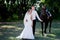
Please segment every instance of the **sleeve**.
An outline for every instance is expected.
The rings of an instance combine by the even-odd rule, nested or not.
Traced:
[[[26,12],[23,22],[24,20],[24,26],[26,24],[26,20],[27,14]]]
[[[32,15],[31,16],[32,25],[30,26],[33,26]]]
[[[41,21],[42,21],[39,17],[36,11],[36,16],[40,22]]]

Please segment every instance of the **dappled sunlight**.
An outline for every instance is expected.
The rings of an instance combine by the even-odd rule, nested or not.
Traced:
[[[7,39],[13,40],[16,38],[14,37],[10,37]]]
[[[12,40],[22,40],[20,39],[15,38],[17,37],[12,37],[12,36],[7,39]]]
[[[2,34],[4,33],[0,32],[0,36],[4,35]]]
[[[10,28],[8,29],[12,28],[15,28],[15,26],[8,25],[4,25],[0,27],[3,28]]]
[[[47,40],[47,39],[51,40],[55,40],[55,38],[51,37],[46,37],[48,36],[44,37],[43,38]]]
[[[41,34],[41,32],[42,30],[37,28],[35,34],[38,35],[36,34]]]
[[[43,30],[36,28],[36,32],[35,33],[37,37],[43,36],[42,35],[41,31]]]
[[[48,40],[48,39],[51,40],[55,40],[56,35],[52,34],[46,34],[46,36],[41,36],[42,38]]]
[[[41,27],[40,29],[36,28],[36,31],[42,31]]]
[[[57,29],[52,29],[55,30],[60,30],[60,28],[55,28]]]
[[[53,37],[57,37],[56,36],[55,34],[47,34],[47,36]]]
[[[39,32],[35,32],[36,35],[41,33],[39,33]]]
[[[36,34],[35,38],[37,38],[34,40],[38,40],[37,39],[40,40],[55,40],[55,38],[46,36],[42,36],[42,34],[41,34],[37,36]]]
[[[37,32],[35,32],[36,37],[43,37],[41,33]]]
[[[15,31],[22,30],[24,28],[17,27],[15,30]]]
[[[50,35],[48,32],[46,37],[44,36],[42,36],[41,30],[42,32],[41,28],[39,29],[40,28],[36,28],[36,33],[35,31],[36,37],[37,38],[40,40],[40,39],[45,40],[49,40],[47,39],[51,40],[55,40],[56,34],[51,33]],[[54,30],[56,30],[55,28]],[[52,32],[53,32],[53,31],[52,30]]]
[[[60,39],[54,39],[56,40],[60,40]]]
[[[54,40],[55,40],[56,34],[51,33],[50,35],[48,32],[46,37],[41,35],[43,34],[41,33],[42,31],[41,27],[40,29],[38,28],[36,28],[36,33],[35,31],[36,37],[37,38],[41,39],[45,40],[43,39],[49,40],[47,39]],[[57,29],[52,29],[55,30]],[[52,32],[53,32],[53,31],[52,30]]]
[[[9,34],[15,34],[13,32],[9,32]]]
[[[53,31],[56,35],[56,33],[60,33],[60,28],[52,28],[52,33]]]
[[[2,37],[6,39],[4,40],[19,40],[21,39],[16,39],[16,36],[20,35],[20,34],[24,28],[22,27],[24,26],[17,26],[17,24],[15,25],[1,25],[0,28],[0,36],[2,40]],[[48,31],[49,31],[47,28],[47,36],[42,36],[42,29],[40,27],[39,22],[37,22],[36,27],[35,36],[35,40],[59,40],[60,38],[60,30],[59,25],[56,24],[57,27],[55,28],[54,29],[55,25],[55,21],[52,26],[51,32],[50,35]],[[20,25],[22,25],[21,23]]]

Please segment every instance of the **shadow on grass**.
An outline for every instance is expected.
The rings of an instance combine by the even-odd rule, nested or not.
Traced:
[[[16,25],[13,26],[12,25],[8,26],[8,28],[5,28],[5,27],[2,28],[0,28],[0,40],[18,40],[15,38],[16,36],[20,35],[21,31],[23,30],[23,24],[17,23]],[[60,22],[58,23],[58,22],[53,22],[53,24],[52,24],[52,33],[47,35],[45,38],[44,36],[41,36],[41,25],[40,25],[40,22],[37,22],[37,24],[36,24],[36,36],[35,36],[35,40],[57,40],[57,39],[60,40]],[[0,27],[5,25],[1,25]],[[13,27],[16,26],[16,27]],[[6,27],[7,27],[7,26]],[[12,27],[11,26],[12,26]]]
[[[21,27],[17,27],[9,25],[1,25],[0,28],[0,40],[16,40],[16,38],[15,37],[21,34],[19,33],[21,32],[23,28]]]

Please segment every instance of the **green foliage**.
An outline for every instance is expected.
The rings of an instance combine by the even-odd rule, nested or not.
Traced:
[[[60,0],[46,0],[45,2],[47,6],[51,8],[51,9],[55,12],[51,14],[54,14],[54,18],[56,19],[60,19],[59,16],[60,18]]]
[[[18,15],[14,14],[13,17],[14,20],[18,20]]]
[[[34,5],[37,1],[39,1],[39,0],[15,0],[13,1],[13,0],[11,0],[12,3],[11,4],[9,4],[9,0],[6,0],[7,1],[7,4],[4,4],[4,2],[5,0],[0,0],[0,5],[2,5],[1,7],[3,8],[4,7],[6,8],[7,13],[5,13],[6,15],[2,14],[1,12],[0,14],[2,14],[3,16],[0,15],[0,21],[4,20],[4,21],[18,20],[18,19],[23,19],[24,16],[27,10],[31,7],[31,5]],[[37,11],[38,11],[38,13],[40,12],[42,4],[46,4],[48,8],[49,8],[52,14],[54,16],[54,19],[60,19],[60,0],[40,0],[41,2],[39,6],[40,6]],[[5,17],[6,19],[2,19],[2,17]],[[17,4],[15,2],[17,2]],[[21,3],[19,4],[19,2]],[[7,15],[7,17],[5,17]],[[22,15],[22,14],[24,14]],[[4,12],[4,11],[3,11]],[[7,18],[8,17],[8,18]]]

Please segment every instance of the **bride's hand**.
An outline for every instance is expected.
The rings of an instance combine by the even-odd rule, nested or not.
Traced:
[[[26,21],[27,22],[28,22],[27,18]]]

